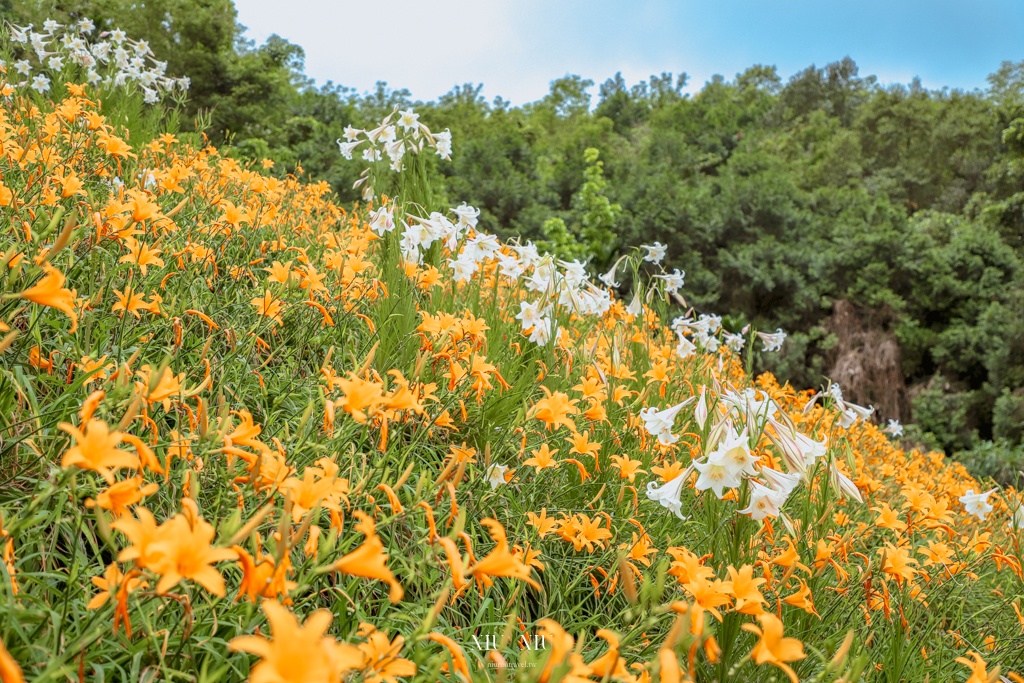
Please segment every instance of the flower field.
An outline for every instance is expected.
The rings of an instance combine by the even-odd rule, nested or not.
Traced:
[[[243,163],[189,136],[126,128],[104,114],[92,84],[18,88],[13,77],[3,84],[0,130],[0,681],[357,681],[1024,681],[1024,511],[1017,491],[991,488],[939,454],[905,450],[834,386],[805,391],[750,372],[751,353],[783,343],[781,333],[725,333],[718,318],[686,307],[683,275],[663,270],[660,244],[627,254],[604,276],[478,231],[473,207],[443,208],[423,180],[425,157],[454,155],[450,135],[428,131],[411,112],[396,112],[373,131],[351,130],[341,152],[367,162],[362,205],[338,206],[324,185],[272,177],[266,165]]]

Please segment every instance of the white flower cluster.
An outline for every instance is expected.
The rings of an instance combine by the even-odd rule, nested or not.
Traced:
[[[539,295],[539,300],[535,302],[520,302],[520,311],[515,317],[520,320],[523,330],[529,334],[531,340],[540,345],[545,345],[553,338],[555,325],[554,313],[559,309],[578,316],[589,316],[602,317],[612,306],[612,297],[608,290],[598,287],[592,282],[584,264],[575,259],[571,262],[556,259],[549,254],[541,255],[531,242],[523,246],[511,245],[514,255],[502,262],[501,273],[507,276],[519,272],[519,276],[510,279],[521,279],[526,289]]]
[[[356,149],[365,143],[361,156],[367,162],[379,162],[387,155],[392,170],[399,171],[403,169],[403,160],[406,153],[418,154],[426,148],[432,148],[439,157],[450,161],[452,150],[451,132],[447,129],[441,132],[434,133],[419,121],[419,115],[411,110],[400,111],[396,109],[381,121],[377,127],[371,130],[361,130],[348,125],[344,130],[345,141],[338,138],[337,142],[341,156],[351,160]]]
[[[684,359],[696,353],[698,347],[706,352],[713,353],[717,351],[721,343],[716,334],[723,331],[721,324],[721,317],[713,314],[701,314],[696,320],[686,316],[679,316],[672,321],[671,327],[678,337],[677,355]],[[729,346],[737,351],[735,341]]]
[[[95,39],[90,38],[96,29],[94,23],[86,18],[67,26],[51,19],[45,20],[41,32],[34,31],[33,24],[25,27],[8,24],[6,28],[13,43],[25,46],[25,57],[12,64],[14,72],[26,78],[14,87],[29,86],[41,94],[49,91],[52,81],[68,67],[78,67],[85,70],[84,79],[91,84],[102,84],[118,88],[127,88],[136,85],[142,89],[144,101],[148,104],[158,103],[162,95],[175,91],[184,92],[191,86],[188,77],[174,78],[166,76],[167,63],[155,59],[147,42],[132,40],[120,29],[100,33]]]
[[[422,263],[424,253],[436,244],[440,244],[450,256],[446,261],[456,282],[470,282],[489,262],[497,261],[498,273],[512,284],[521,284],[525,289],[538,295],[535,302],[522,301],[517,317],[530,340],[539,345],[546,345],[553,339],[556,327],[555,314],[558,310],[581,316],[603,316],[612,306],[612,297],[608,290],[594,286],[584,264],[576,260],[568,262],[540,252],[534,243],[504,245],[498,237],[477,230],[479,210],[464,203],[450,211],[450,216],[435,211],[427,217],[407,216],[399,244],[405,262]],[[401,221],[396,222],[393,207],[384,205],[370,214],[370,228],[380,236],[395,230]]]
[[[647,483],[647,496],[683,519],[681,496],[683,488],[693,471],[699,473],[693,488],[697,491],[711,490],[721,500],[727,490],[740,489],[745,482],[748,486],[749,498],[747,506],[736,511],[758,520],[779,515],[783,506],[802,480],[809,478],[819,460],[827,453],[826,443],[797,432],[791,420],[780,412],[778,407],[767,395],[759,399],[756,390],[750,389],[740,392],[723,389],[709,414],[707,387],[702,387],[692,417],[702,431],[710,415],[716,416],[707,436],[709,452],[693,461],[685,471],[665,484]],[[684,402],[662,410],[652,407],[644,408],[640,413],[647,431],[666,447],[679,439],[673,432],[673,424],[680,410],[698,397],[692,396]],[[784,472],[761,464],[751,450],[751,443],[757,443],[759,433],[765,433],[778,448],[788,471]],[[833,464],[828,464],[829,474],[839,493],[863,503],[857,486]]]

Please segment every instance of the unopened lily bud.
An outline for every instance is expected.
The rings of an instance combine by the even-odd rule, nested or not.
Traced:
[[[806,468],[804,458],[796,439],[792,436],[792,432],[775,420],[770,420],[773,429],[767,431],[769,438],[779,449],[788,470],[795,473],[803,474]]]
[[[702,385],[700,388],[699,400],[694,412],[694,417],[700,429],[703,429],[708,416],[708,411],[706,397],[706,387]]]
[[[831,466],[831,475],[833,483],[840,491],[844,496],[852,499],[863,504],[863,499],[858,488],[854,482],[843,474],[833,463]]]

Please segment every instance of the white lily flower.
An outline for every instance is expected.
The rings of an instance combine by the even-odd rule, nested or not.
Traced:
[[[469,281],[474,273],[478,270],[478,264],[476,260],[468,259],[461,255],[458,259],[453,260],[449,258],[448,262],[454,273],[453,279],[457,282]]]
[[[781,347],[785,340],[787,335],[780,327],[775,333],[770,333],[758,332],[757,335],[763,343],[762,352],[771,352],[778,351]]]
[[[371,214],[370,227],[373,232],[382,237],[387,232],[393,231],[395,227],[391,210],[386,207],[380,207]]]
[[[540,346],[544,346],[548,344],[551,338],[552,332],[552,324],[551,319],[547,317],[543,317],[534,325],[528,339]]]
[[[520,311],[514,318],[521,320],[522,328],[525,330],[535,326],[543,318],[543,313],[540,307],[540,303],[530,303],[523,300],[520,304]]]
[[[967,513],[976,517],[980,520],[984,520],[985,518],[995,507],[988,502],[988,497],[998,489],[994,488],[982,493],[974,493],[973,489],[968,489],[964,495],[958,498],[963,505]]]
[[[726,345],[735,353],[740,353],[745,345],[745,338],[742,334],[734,333],[726,333],[723,335]]]
[[[464,202],[452,210],[458,216],[460,225],[469,228],[475,228],[478,222],[478,218],[480,214],[480,210],[468,205]]]
[[[693,464],[682,473],[660,487],[654,482],[648,482],[646,489],[647,499],[657,502],[664,507],[670,510],[683,521],[689,518],[681,514],[681,491],[687,479],[693,470]]]
[[[677,294],[684,284],[685,272],[678,269],[674,269],[672,273],[668,274],[660,274],[653,276],[665,281],[665,291],[669,294]]]
[[[419,125],[418,123],[419,115],[410,110],[404,110],[399,112],[399,118],[398,125],[406,130],[414,130],[418,129]]]
[[[626,312],[633,316],[640,316],[643,310],[643,306],[639,288],[635,290],[633,298],[630,304],[626,308]]]
[[[702,462],[694,461],[693,466],[700,474],[694,488],[699,491],[712,489],[717,497],[721,499],[726,488],[738,488],[742,483],[739,473],[734,471],[730,465],[721,461],[713,461],[709,458]]]
[[[1011,529],[1024,529],[1024,504],[1019,504],[1013,514],[1012,519],[1009,525]]]
[[[619,282],[615,281],[615,273],[620,261],[616,261],[612,266],[609,271],[599,276],[599,280],[608,287],[612,288],[616,288],[620,286]]]
[[[50,81],[45,75],[37,74],[32,80],[32,88],[41,94],[50,90]]]
[[[888,422],[887,427],[882,430],[883,432],[891,435],[895,438],[899,438],[903,435],[904,431],[903,425],[897,419],[889,419]]]
[[[808,467],[813,467],[817,459],[825,455],[827,451],[827,437],[820,441],[816,441],[801,433],[796,433],[796,441],[804,460],[804,464]]]
[[[801,475],[790,473],[784,473],[768,467],[761,467],[759,474],[763,476],[767,481],[770,487],[779,493],[782,497],[784,501],[799,484],[801,480]]]
[[[680,359],[684,359],[688,358],[696,353],[696,346],[686,337],[679,333],[678,338],[678,342],[675,350],[677,355]]]
[[[653,245],[642,245],[641,248],[647,251],[643,258],[644,261],[652,263],[656,265],[660,263],[666,256],[667,247],[656,241]]]
[[[756,521],[760,521],[767,517],[775,517],[779,515],[781,506],[785,500],[785,496],[780,496],[780,492],[765,486],[754,480],[749,480],[750,494],[750,501],[747,507],[736,512],[740,514],[746,514]]]
[[[508,466],[493,464],[487,470],[486,476],[493,490],[499,486],[507,484],[505,477]]]
[[[446,160],[450,160],[452,151],[452,139],[450,130],[446,129],[445,131],[438,133],[434,133],[432,136],[434,140],[435,151],[438,156]]]
[[[708,463],[719,464],[727,468],[731,473],[737,477],[742,474],[754,476],[758,473],[755,467],[757,460],[750,451],[749,442],[749,437],[745,429],[742,433],[737,433],[731,425],[726,432],[724,438],[714,451],[709,454],[707,459]]]
[[[507,254],[499,252],[494,255],[500,265],[499,270],[502,275],[512,280],[517,280],[525,272],[525,268],[518,258],[513,254]]]
[[[398,165],[400,168],[400,163],[405,154],[405,148],[404,141],[400,140],[396,140],[385,143],[384,150],[387,155],[394,165]]]
[[[681,409],[693,401],[697,397],[692,397],[682,402],[662,410],[650,406],[640,410],[640,417],[645,421],[645,428],[650,435],[657,437],[661,445],[670,445],[678,441],[678,437],[672,434],[674,421]]]

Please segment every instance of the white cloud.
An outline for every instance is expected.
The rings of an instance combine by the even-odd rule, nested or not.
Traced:
[[[514,64],[507,64],[506,56],[519,52],[521,43],[512,27],[518,23],[516,13],[521,4],[513,1],[447,0],[443,2],[418,0],[393,0],[387,3],[363,2],[318,2],[311,0],[293,0],[285,4],[263,0],[237,0],[239,21],[248,28],[248,37],[262,43],[272,32],[302,46],[306,53],[306,73],[322,83],[328,80],[360,90],[371,90],[378,80],[387,81],[391,88],[406,87],[419,99],[432,99],[448,91],[456,84],[497,80],[514,71]]]
[[[261,44],[273,32],[305,48],[307,74],[321,84],[328,80],[363,91],[374,89],[376,81],[386,81],[391,88],[408,88],[415,99],[431,100],[464,83],[484,84],[483,95],[489,99],[499,95],[517,105],[539,99],[548,93],[550,82],[567,74],[578,74],[600,83],[620,70],[630,85],[655,73],[688,70],[676,54],[685,41],[666,41],[664,35],[647,35],[651,25],[659,26],[651,10],[657,3],[639,4],[618,21],[607,22],[600,9],[576,0],[564,0],[554,4],[547,0],[394,0],[388,3],[327,2],[312,0],[293,0],[284,5],[268,0],[236,0],[240,22],[248,28],[247,36]],[[636,54],[638,44],[645,53],[654,52],[661,64],[654,64],[650,54]],[[671,46],[652,50],[652,41]]]

